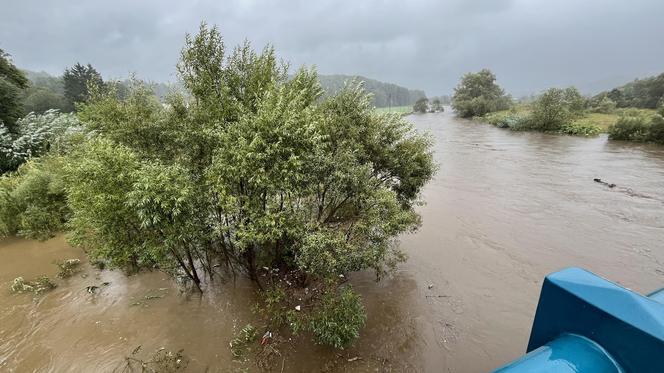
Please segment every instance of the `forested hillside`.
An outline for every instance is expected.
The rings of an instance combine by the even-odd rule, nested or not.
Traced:
[[[600,93],[593,98],[598,102],[605,98],[612,100],[618,108],[626,107],[630,107],[654,109],[658,107],[662,102],[662,98],[664,95],[664,72],[663,74],[642,79],[637,79],[622,86]]]
[[[391,83],[387,83],[360,76],[338,75],[319,75],[319,80],[325,91],[326,97],[340,91],[344,87],[344,83],[355,79],[364,82],[364,89],[373,95],[373,105],[376,107],[402,106],[413,105],[419,99],[425,97],[425,93],[420,90],[411,90]]]

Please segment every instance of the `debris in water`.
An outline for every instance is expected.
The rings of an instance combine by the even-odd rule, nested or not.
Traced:
[[[271,339],[273,335],[272,334],[270,331],[266,331],[266,332],[261,339],[260,343],[261,345],[265,345],[265,344],[269,343],[269,339]]]
[[[157,350],[147,359],[140,359],[137,355],[141,350],[141,346],[137,346],[129,356],[125,357],[125,367],[120,371],[139,372],[177,372],[185,370],[189,362],[189,359],[183,355],[183,350],[180,350],[175,353],[167,350],[163,347]]]
[[[66,278],[70,277],[81,270],[79,267],[81,263],[80,259],[75,258],[73,259],[68,259],[56,264],[60,269],[59,274],[58,272],[58,277],[62,278]]]
[[[361,360],[361,358],[357,356],[356,357],[350,358],[346,361],[351,362],[353,362],[359,360]]]
[[[594,178],[593,180],[598,183],[608,186],[609,188],[613,188],[616,187],[616,184],[612,183],[608,183],[601,180],[603,179],[598,178]]]
[[[297,311],[301,311],[301,307],[302,306],[298,305],[296,306],[295,307],[296,312]]]
[[[11,291],[15,293],[33,292],[36,296],[50,290],[54,289],[57,285],[51,281],[48,277],[42,276],[33,281],[25,281],[23,277],[18,277],[14,279],[11,287]]]
[[[91,285],[86,287],[87,292],[91,294],[95,294],[99,287],[94,285]]]

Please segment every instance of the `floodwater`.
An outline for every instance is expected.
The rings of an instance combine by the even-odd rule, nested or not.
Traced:
[[[607,141],[605,136],[584,138],[513,132],[454,118],[450,113],[409,116],[419,129],[429,131],[436,137],[435,156],[441,170],[422,195],[426,205],[420,208],[424,224],[418,233],[402,237],[402,245],[410,258],[392,277],[376,283],[370,273],[353,274],[350,280],[363,297],[369,321],[355,347],[339,352],[311,344],[305,335],[280,344],[268,367],[277,372],[345,371],[486,372],[524,353],[543,276],[567,266],[580,266],[639,292],[650,292],[664,285],[664,147]],[[7,239],[0,242],[0,371],[19,372],[122,371],[124,358],[140,345],[145,353],[164,347],[170,350],[184,349],[192,372],[259,371],[255,362],[233,362],[228,345],[234,332],[250,321],[265,331],[249,309],[255,301],[251,285],[242,280],[228,282],[202,295],[182,293],[169,277],[156,271],[127,277],[119,271],[99,271],[84,263],[82,274],[58,282],[58,288],[42,296],[10,295],[9,288],[13,277],[33,278],[44,274],[54,278],[57,271],[55,260],[86,257],[80,250],[69,247],[61,236],[45,242]],[[613,189],[593,181],[594,177],[617,185]],[[88,294],[86,286],[101,286],[98,294]]]

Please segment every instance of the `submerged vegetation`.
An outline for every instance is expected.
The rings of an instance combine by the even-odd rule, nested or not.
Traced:
[[[614,125],[609,128],[609,138],[615,140],[626,140],[646,142],[651,142],[660,144],[664,144],[664,104],[656,114],[647,115],[640,111],[634,110],[628,110],[623,113]]]
[[[13,280],[11,287],[11,291],[15,293],[32,293],[36,296],[54,289],[57,285],[51,281],[48,277],[42,276],[32,281],[27,281],[22,277],[18,277]]]
[[[399,115],[374,112],[371,99],[358,84],[348,85],[335,95],[324,98],[315,71],[303,67],[289,78],[287,66],[279,63],[272,47],[256,52],[246,43],[228,52],[217,29],[203,24],[196,35],[188,36],[176,69],[190,96],[172,93],[163,106],[146,86],[137,80],[123,96],[112,85],[89,81],[89,93],[77,107],[77,119],[55,112],[33,117],[29,121],[41,124],[29,128],[52,128],[37,147],[42,157],[34,157],[0,180],[0,226],[3,234],[15,234],[44,239],[66,228],[73,244],[84,247],[91,257],[131,271],[158,268],[185,279],[200,292],[219,276],[244,274],[266,291],[287,277],[289,285],[280,288],[286,296],[274,304],[291,302],[294,295],[316,288],[315,296],[307,297],[306,312],[289,312],[289,322],[311,332],[319,342],[341,348],[353,342],[366,319],[360,298],[348,287],[338,289],[347,273],[371,268],[379,278],[405,258],[397,244],[397,236],[417,228],[421,220],[414,210],[421,189],[434,173],[430,138],[416,133]],[[62,128],[44,123],[66,123]]]
[[[508,109],[511,104],[511,98],[505,94],[504,90],[497,84],[495,75],[489,69],[484,69],[476,73],[468,73],[463,76],[459,84],[455,89],[452,99],[452,106],[455,112],[461,117],[466,118],[484,115],[496,111]]]
[[[557,88],[550,88],[530,102],[524,103],[512,103],[507,97],[509,109],[496,109],[498,104],[488,105],[486,97],[505,97],[498,94],[504,91],[494,83],[495,77],[488,70],[475,74],[466,74],[457,88],[453,103],[458,116],[473,117],[501,128],[506,128],[518,131],[531,130],[569,135],[586,136],[594,136],[607,131],[611,140],[626,140],[659,143],[664,143],[664,102],[656,113],[647,108],[655,101],[661,102],[664,89],[659,90],[659,77],[633,82],[610,94],[602,93],[590,99],[583,97],[574,86],[563,89]],[[617,92],[626,92],[624,97],[619,106],[611,97],[617,97]],[[642,108],[623,108],[629,102]],[[501,99],[497,99],[501,103],[506,102]]]

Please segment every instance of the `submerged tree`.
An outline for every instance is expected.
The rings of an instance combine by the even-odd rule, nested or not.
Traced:
[[[565,89],[555,88],[549,89],[536,99],[532,106],[533,106],[530,123],[531,128],[546,131],[558,131],[563,126],[569,123],[574,119],[579,117],[583,114],[585,107],[585,100],[575,87],[569,87]]]
[[[463,76],[460,83],[456,88],[452,100],[452,106],[458,116],[465,117],[481,116],[491,112],[507,109],[511,105],[511,101],[510,97],[506,95],[503,89],[497,84],[495,75],[489,69],[484,69],[476,73],[468,73]]]
[[[88,102],[80,106],[79,116],[91,137],[67,156],[63,169],[68,221],[74,243],[85,247],[92,256],[126,268],[160,268],[187,279],[201,291],[208,282],[226,273],[245,274],[262,289],[300,296],[279,298],[283,304],[308,296],[306,304],[287,314],[295,330],[310,329],[320,342],[342,347],[356,338],[365,318],[360,300],[349,287],[339,288],[347,273],[371,268],[380,276],[405,258],[397,245],[397,236],[417,228],[421,219],[414,210],[421,189],[434,173],[430,138],[415,133],[410,124],[394,114],[377,114],[360,85],[352,84],[334,96],[323,99],[315,71],[303,68],[288,78],[287,66],[279,63],[271,47],[255,52],[247,42],[228,54],[217,29],[203,24],[196,36],[188,36],[177,69],[190,97],[171,95],[163,106],[141,82],[134,84],[126,98],[120,98],[111,90],[92,91]]]
[[[413,107],[413,111],[417,113],[426,113],[429,109],[429,100],[425,97],[417,100]]]

